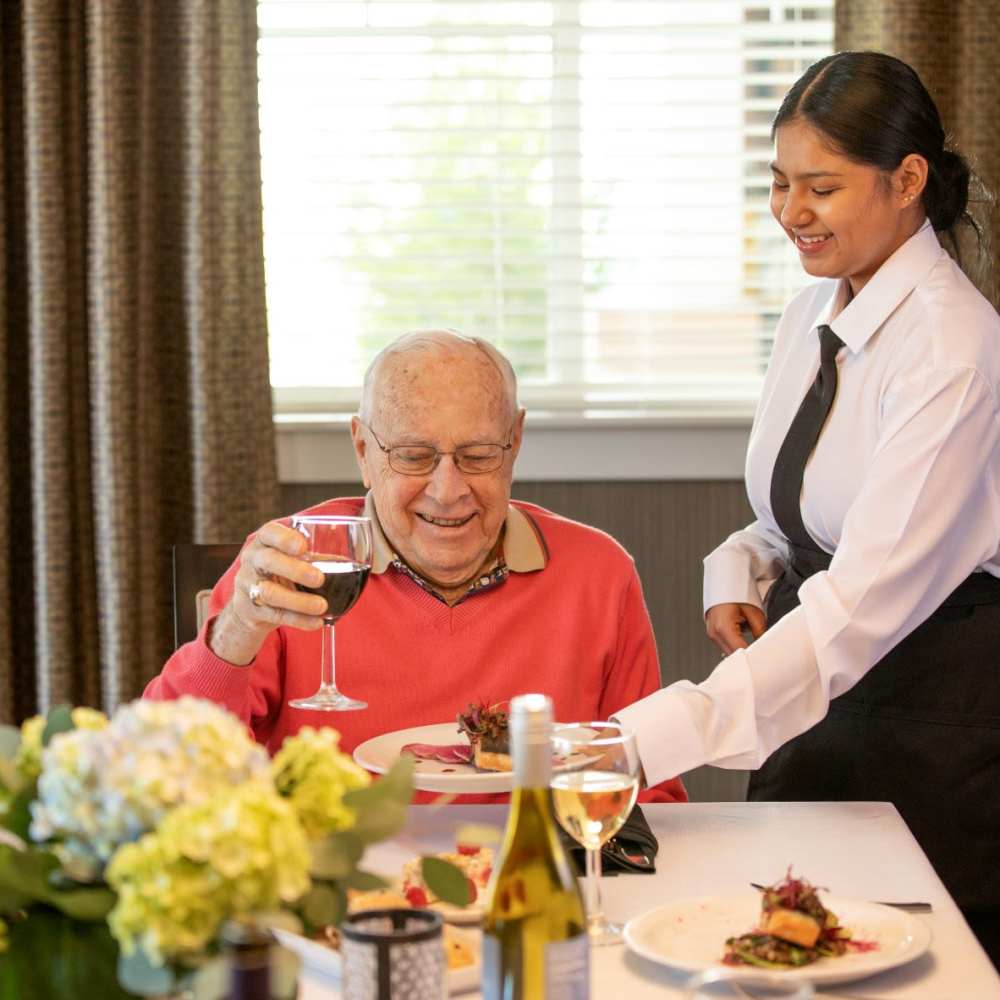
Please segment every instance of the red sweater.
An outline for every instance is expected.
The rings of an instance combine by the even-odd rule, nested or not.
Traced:
[[[340,731],[342,748],[349,752],[370,737],[405,728],[449,721],[474,698],[503,701],[523,692],[540,691],[552,696],[556,721],[602,720],[660,687],[656,645],[632,558],[608,535],[528,504],[516,503],[538,528],[549,556],[544,570],[509,574],[505,581],[449,607],[395,568],[371,575],[359,601],[336,626],[337,686],[368,703],[367,710],[339,713],[308,712],[291,708],[287,701],[313,693],[318,686],[321,633],[283,627],[272,632],[249,667],[234,666],[216,657],[206,644],[204,628],[197,639],[179,648],[145,690],[145,697],[167,699],[189,694],[213,699],[246,721],[256,739],[273,753],[299,727],[331,725]],[[643,792],[644,801],[687,801],[682,783],[676,778]],[[232,595],[235,563],[213,589],[209,616],[216,616]],[[360,514],[362,499],[343,499],[319,504],[311,513]],[[502,801],[506,796],[462,796],[461,801]]]

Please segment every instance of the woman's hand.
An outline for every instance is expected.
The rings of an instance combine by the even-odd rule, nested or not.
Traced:
[[[710,607],[705,617],[707,635],[716,646],[727,656],[736,649],[745,648],[749,645],[743,635],[744,628],[748,628],[754,638],[758,638],[766,629],[766,617],[761,609],[751,604],[725,603]]]

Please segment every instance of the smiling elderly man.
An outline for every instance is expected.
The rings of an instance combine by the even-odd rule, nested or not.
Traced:
[[[632,558],[606,534],[510,498],[513,468],[522,440],[524,411],[517,406],[515,377],[507,360],[488,343],[443,330],[406,334],[379,354],[366,374],[360,414],[352,420],[352,439],[368,496],[326,501],[306,513],[371,516],[375,541],[372,573],[360,600],[335,628],[338,683],[369,706],[363,710],[328,714],[291,708],[288,700],[310,695],[318,684],[323,598],[296,590],[294,583],[317,587],[322,574],[302,558],[306,541],[284,521],[269,522],[253,535],[212,593],[209,619],[197,639],[180,648],[146,689],[146,697],[170,698],[193,693],[219,702],[248,722],[257,740],[274,752],[286,736],[305,725],[333,725],[348,752],[371,737],[399,729],[449,721],[472,700],[503,701],[525,691],[543,691],[552,696],[557,720],[603,719],[661,686],[654,639]],[[682,783],[673,780],[646,792],[647,798],[686,800]]]

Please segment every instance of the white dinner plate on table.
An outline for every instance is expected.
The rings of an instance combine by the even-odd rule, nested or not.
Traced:
[[[511,791],[513,786],[512,772],[479,771],[473,764],[451,763],[414,758],[413,785],[418,790],[443,793],[501,793]],[[456,721],[422,726],[391,732],[365,741],[354,750],[353,758],[361,767],[378,774],[386,773],[399,758],[402,747],[412,743],[443,745],[469,744],[466,734],[459,731]],[[554,771],[569,770],[582,767],[588,759],[584,754],[559,759],[554,765]]]
[[[447,793],[488,793],[509,792],[513,785],[513,773],[478,771],[474,765],[414,759],[413,785],[418,790]],[[361,766],[375,773],[386,773],[399,758],[402,746],[413,743],[449,745],[456,744],[468,744],[467,736],[459,731],[456,721],[422,726],[391,732],[368,740],[358,746],[353,753],[354,760]]]
[[[756,926],[760,913],[760,893],[682,900],[667,903],[629,921],[623,931],[626,945],[638,955],[671,968],[691,973],[722,965],[726,939],[749,932]],[[836,915],[841,926],[848,928],[855,940],[875,942],[878,949],[864,952],[849,950],[843,956],[823,959],[801,968],[780,971],[781,975],[809,981],[817,985],[845,983],[877,974],[912,961],[925,952],[930,945],[931,935],[929,927],[911,914],[878,903],[823,895],[822,902]],[[751,966],[738,966],[747,974],[774,974],[769,970],[756,970]]]
[[[338,951],[298,934],[279,928],[272,928],[273,932],[281,946],[294,953],[301,960],[300,978],[309,981],[312,996],[317,1000],[334,1000],[340,996],[341,974],[341,955]],[[479,988],[481,969],[481,934],[477,931],[461,929],[451,932],[461,936],[473,949],[477,960],[471,965],[446,971],[446,984],[450,996]]]

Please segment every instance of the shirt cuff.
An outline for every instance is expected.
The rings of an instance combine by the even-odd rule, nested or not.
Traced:
[[[754,703],[754,689],[745,650],[737,650],[718,665],[707,680],[698,685],[685,681],[679,681],[616,713],[616,717],[622,725],[634,731],[647,783],[655,784],[706,764],[727,768],[756,768],[763,760],[759,749]]]
[[[739,603],[762,607],[761,592],[757,583],[752,576],[748,559],[745,553],[723,546],[716,550],[704,559],[703,607],[705,614],[713,606],[725,603]]]

